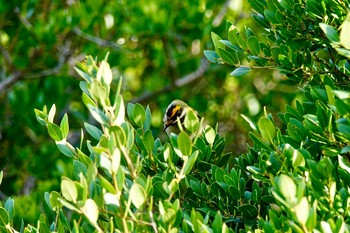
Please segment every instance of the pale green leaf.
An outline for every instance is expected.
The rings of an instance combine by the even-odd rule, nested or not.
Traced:
[[[63,134],[60,127],[59,128],[56,124],[49,122],[48,122],[47,126],[48,132],[51,138],[56,141],[62,141],[64,139]]]
[[[84,214],[93,225],[96,225],[97,219],[98,221],[99,212],[98,207],[93,199],[87,199],[83,207],[83,210]]]
[[[182,132],[180,132],[177,138],[177,143],[179,151],[180,149],[181,154],[187,156],[191,154],[192,148],[191,140],[187,133],[186,134],[183,130]]]
[[[74,203],[77,201],[78,194],[76,189],[75,184],[73,181],[66,177],[63,177],[61,183],[61,189],[62,195],[65,199]]]
[[[283,196],[284,196],[286,201],[289,203],[293,203],[295,200],[296,195],[297,191],[295,182],[288,176],[284,174],[281,174],[278,180],[278,184],[279,190]]]
[[[294,208],[296,216],[299,222],[303,225],[305,225],[308,219],[309,215],[309,211],[310,207],[308,201],[306,197],[303,197],[300,201]]]
[[[60,128],[62,132],[63,136],[63,138],[66,138],[67,137],[69,132],[69,128],[68,115],[65,113],[62,119],[60,124]]]
[[[350,14],[348,14],[348,16],[345,20],[341,26],[340,37],[340,44],[345,48],[349,50],[350,50]]]
[[[270,119],[266,118],[267,117],[263,117],[259,120],[258,125],[259,129],[261,133],[262,137],[266,142],[271,143],[272,143],[276,133],[276,130],[273,124]]]
[[[123,99],[121,95],[120,95],[118,96],[117,96],[115,104],[115,114],[114,125],[121,125],[124,121],[125,123],[125,108]]]
[[[146,193],[144,189],[140,184],[136,183],[134,183],[131,188],[130,191],[130,195],[131,201],[138,210],[146,200]]]
[[[110,68],[110,65],[104,60],[103,60],[100,65],[97,74],[97,80],[101,81],[109,86],[111,84],[113,77],[112,72]]]

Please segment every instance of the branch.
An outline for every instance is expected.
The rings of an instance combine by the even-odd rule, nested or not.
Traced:
[[[134,98],[129,102],[136,103],[145,102],[160,94],[173,90],[174,88],[181,87],[193,82],[202,77],[204,73],[208,70],[209,66],[209,64],[208,60],[204,57],[202,57],[200,66],[196,70],[191,73],[184,76],[174,81],[173,83],[153,92],[145,92],[138,97]],[[212,26],[216,27],[221,24],[228,9],[231,0],[226,0],[226,1],[218,13],[214,18],[212,24]],[[170,61],[170,62],[172,66],[174,61]]]
[[[212,23],[213,26],[215,27],[219,26],[222,22],[224,18],[224,17],[226,14],[228,8],[231,1],[232,0],[226,0],[226,1],[222,7],[219,12],[215,17]]]
[[[182,77],[178,79],[173,83],[164,87],[164,88],[157,90],[153,92],[145,92],[138,97],[131,100],[130,102],[136,103],[145,102],[162,93],[164,93],[169,91],[177,87],[181,87],[193,82],[202,77],[204,73],[208,70],[209,66],[209,62],[204,58],[202,58],[200,66],[194,71],[193,72]]]
[[[76,27],[73,30],[74,33],[79,36],[100,46],[103,47],[110,47],[117,50],[121,47],[114,42],[106,40],[104,40],[98,37],[93,36],[82,31],[80,28]]]
[[[70,52],[70,50],[67,46],[63,46],[60,50],[60,52],[58,62],[56,66],[50,69],[45,70],[37,73],[33,73],[27,74],[21,71],[17,70],[14,71],[11,75],[0,82],[0,93],[6,92],[7,91],[19,81],[22,80],[26,80],[39,78],[55,74],[59,72],[67,60],[69,56]],[[8,61],[12,61],[10,57],[7,53],[4,53],[4,51],[8,52],[2,48],[1,49],[4,57],[8,57],[5,59]]]

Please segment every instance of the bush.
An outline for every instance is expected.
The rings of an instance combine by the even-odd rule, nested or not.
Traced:
[[[212,62],[234,66],[233,76],[240,76],[257,69],[275,69],[285,85],[294,86],[302,91],[303,97],[286,106],[285,111],[278,114],[278,118],[266,112],[257,123],[244,116],[253,130],[250,134],[253,145],[248,147],[248,152],[236,158],[224,152],[226,140],[216,132],[218,127],[206,126],[191,111],[186,117],[184,131],[164,142],[153,136],[150,126],[152,116],[151,109],[136,103],[125,106],[121,91],[122,79],[112,80],[112,73],[106,58],[99,63],[90,56],[75,69],[83,79],[80,83],[83,102],[97,124],[85,122],[80,145],[74,148],[66,139],[69,132],[68,116],[64,115],[59,124],[54,121],[56,106],[35,111],[37,120],[45,127],[61,152],[73,161],[73,177],[61,177],[61,192],[45,193],[45,206],[36,226],[22,226],[22,230],[28,232],[70,231],[75,232],[153,232],[232,232],[236,231],[293,232],[350,232],[350,200],[349,196],[350,174],[349,152],[350,148],[350,124],[349,59],[350,39],[347,35],[349,26],[347,9],[350,5],[348,1],[316,0],[300,1],[250,0],[251,4],[256,13],[251,16],[265,31],[265,35],[256,35],[249,27],[240,31],[232,25],[228,24],[228,40],[222,40],[216,33],[211,34],[216,51],[205,51],[205,55]],[[13,199],[9,199],[0,210],[0,226],[2,231],[13,232]],[[111,90],[111,85],[117,86],[116,90]]]

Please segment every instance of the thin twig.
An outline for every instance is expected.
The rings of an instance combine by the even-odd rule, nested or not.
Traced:
[[[166,86],[161,89],[157,90],[153,92],[145,92],[138,97],[131,100],[130,102],[134,103],[138,103],[145,102],[162,93],[168,92],[168,91],[172,90],[177,87],[182,87],[197,80],[198,79],[203,76],[203,74],[207,71],[209,66],[209,62],[204,58],[202,58],[201,64],[196,70],[191,73],[184,76],[178,79],[173,83]]]
[[[209,62],[203,55],[200,66],[194,71],[176,80],[172,83],[160,89],[153,92],[145,92],[138,97],[131,100],[130,102],[135,103],[147,102],[149,100],[158,95],[172,90],[179,87],[182,87],[197,80],[201,78],[208,69],[209,67]],[[215,17],[211,25],[215,27],[221,24],[227,11],[229,4],[232,0],[227,0],[218,13]]]
[[[9,76],[7,78],[0,82],[0,93],[7,91],[19,81],[21,80],[34,79],[43,77],[55,74],[59,72],[67,60],[69,56],[70,52],[69,48],[67,46],[63,46],[61,47],[58,62],[56,66],[50,69],[35,73],[26,74],[25,72],[17,70],[14,72]]]
[[[120,49],[120,46],[118,45],[114,42],[106,40],[104,40],[98,37],[94,36],[93,36],[82,31],[80,28],[76,27],[73,30],[73,32],[77,35],[102,47],[110,47],[114,49]]]

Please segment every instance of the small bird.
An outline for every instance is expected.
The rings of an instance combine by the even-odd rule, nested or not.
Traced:
[[[163,119],[164,125],[164,129],[162,130],[167,132],[166,133],[170,136],[171,132],[176,134],[180,133],[180,129],[178,125],[178,120],[182,126],[184,121],[185,117],[189,110],[193,109],[190,107],[184,102],[180,100],[173,100],[167,108]]]

